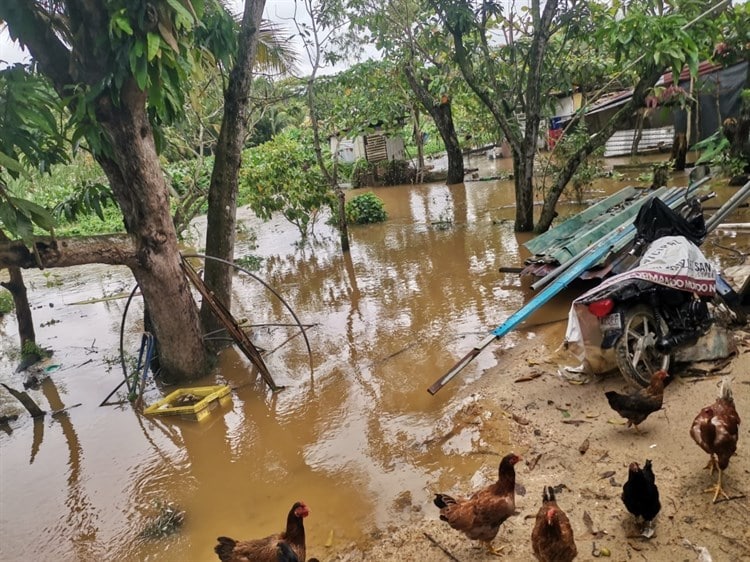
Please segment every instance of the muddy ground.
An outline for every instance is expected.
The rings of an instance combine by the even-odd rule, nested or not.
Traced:
[[[504,523],[493,545],[504,545],[505,560],[520,561],[533,560],[530,536],[544,485],[566,486],[556,499],[571,519],[579,554],[577,560],[713,561],[750,561],[750,328],[733,332],[739,349],[728,364],[698,365],[707,371],[701,376],[689,375],[685,365],[670,369],[675,378],[665,391],[664,407],[641,424],[642,435],[629,428],[608,406],[604,393],[609,390],[623,391],[628,388],[619,373],[593,378],[584,384],[573,384],[558,374],[559,366],[574,364],[556,350],[544,348],[537,341],[562,341],[565,323],[555,323],[537,331],[546,333],[498,356],[499,364],[465,389],[466,403],[454,415],[455,431],[463,424],[480,424],[482,439],[475,444],[474,454],[487,454],[486,481],[495,477],[500,457],[510,450],[493,450],[492,443],[502,441],[501,434],[509,423],[511,449],[525,459],[517,465],[517,515]],[[414,513],[413,524],[376,533],[365,553],[352,547],[336,553],[308,553],[324,560],[422,561],[475,561],[498,560],[437,518],[437,508],[431,505],[410,505]],[[712,504],[712,495],[702,491],[715,481],[704,468],[709,457],[688,436],[694,415],[715,399],[722,374],[731,374],[737,410],[745,421],[740,427],[739,447],[726,472],[724,482],[731,499]],[[652,460],[663,507],[655,522],[655,535],[648,540],[640,536],[631,516],[619,499],[630,461]],[[467,494],[482,482],[467,482],[459,489],[441,491]]]

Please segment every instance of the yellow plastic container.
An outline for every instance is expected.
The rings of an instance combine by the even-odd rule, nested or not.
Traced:
[[[160,400],[149,406],[144,410],[144,414],[151,415],[179,416],[184,419],[199,421],[207,417],[209,413],[220,405],[231,402],[230,387],[225,385],[185,388],[176,390]]]

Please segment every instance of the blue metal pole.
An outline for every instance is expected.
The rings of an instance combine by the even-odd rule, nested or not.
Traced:
[[[636,228],[633,223],[622,225],[593,245],[589,249],[576,263],[572,265],[530,301],[489,334],[444,375],[437,380],[428,388],[428,392],[434,396],[440,389],[465,367],[485,348],[491,343],[511,331],[541,306],[546,303],[582,273],[603,259],[620,240],[634,232]]]

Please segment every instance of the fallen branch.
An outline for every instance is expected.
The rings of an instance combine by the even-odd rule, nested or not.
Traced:
[[[449,558],[455,562],[462,562],[457,558],[448,550],[444,547],[435,539],[427,532],[423,532],[424,536],[429,540],[436,546],[446,554]]]
[[[731,496],[730,497],[718,499],[712,503],[716,504],[724,502],[727,502],[739,499],[744,499],[746,496],[743,494],[739,495]]]
[[[43,417],[45,415],[45,411],[41,410],[31,397],[25,392],[18,391],[9,387],[5,383],[0,383],[9,393],[22,403],[22,404],[27,410],[33,418]]]

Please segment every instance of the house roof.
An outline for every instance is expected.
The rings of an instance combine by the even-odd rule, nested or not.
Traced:
[[[705,61],[698,64],[698,77],[707,75],[722,69],[724,65],[716,63]],[[658,83],[660,85],[670,86],[673,82],[671,71],[662,75]],[[690,76],[690,72],[689,67],[685,66],[679,76],[678,83],[689,80]]]
[[[589,106],[586,112],[587,115],[597,114],[597,113],[623,105],[631,98],[634,89],[629,89],[607,94]],[[704,61],[699,64],[698,69],[698,76],[700,77],[711,74],[724,68],[723,65],[714,63],[709,61]],[[662,75],[657,84],[661,86],[669,86],[673,84],[672,73],[669,72]],[[686,65],[680,74],[678,83],[690,79],[690,70]],[[572,114],[561,116],[564,123],[571,118]],[[745,61],[738,63],[741,64]]]

